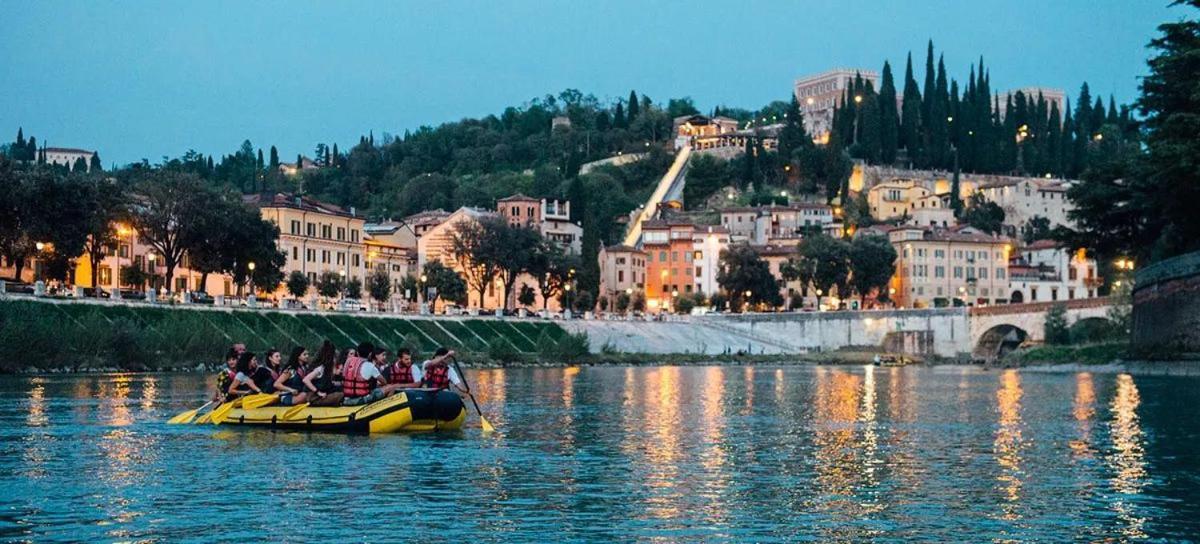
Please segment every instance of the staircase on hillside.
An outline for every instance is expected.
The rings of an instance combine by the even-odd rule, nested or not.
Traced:
[[[669,170],[661,179],[646,204],[637,215],[630,225],[623,243],[629,246],[636,246],[640,240],[643,221],[654,219],[658,212],[660,204],[669,200],[681,198],[685,182],[687,165],[692,151],[689,146],[684,146],[677,154]]]

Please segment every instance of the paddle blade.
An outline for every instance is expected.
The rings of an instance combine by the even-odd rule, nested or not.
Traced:
[[[480,414],[481,424],[482,430],[485,432],[494,432],[495,430],[488,420]]]
[[[212,412],[209,412],[198,418],[192,424],[207,424],[211,423]]]
[[[231,410],[236,407],[241,406],[243,399],[239,398],[229,402],[227,402],[219,406],[210,413],[210,419],[213,424],[219,425],[224,421]]]
[[[191,422],[200,409],[198,408],[183,412],[169,419],[167,423],[170,424],[185,424]]]
[[[243,400],[242,407],[245,409],[254,409],[266,406],[274,403],[278,401],[278,396],[271,394],[257,394],[255,395],[250,395]]]
[[[307,402],[302,404],[296,405],[288,409],[280,418],[282,420],[289,421],[301,414],[308,406]]]

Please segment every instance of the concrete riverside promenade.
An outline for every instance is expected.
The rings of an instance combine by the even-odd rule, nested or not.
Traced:
[[[1068,324],[1085,319],[1104,319],[1113,302],[1109,297],[980,307],[811,312],[724,314],[631,317],[610,315],[600,318],[550,319],[538,317],[497,317],[488,313],[457,317],[384,312],[362,312],[273,309],[268,311],[297,314],[338,315],[363,319],[380,318],[400,318],[411,320],[454,321],[465,319],[479,319],[559,325],[568,332],[587,334],[593,353],[606,351],[642,354],[723,354],[740,352],[758,354],[804,354],[852,347],[923,356],[957,357],[968,354],[975,359],[993,359],[1004,350],[1026,342],[1040,343],[1043,338],[1046,311],[1057,304],[1065,307]],[[7,297],[64,304],[121,304],[169,308],[231,311],[229,307],[189,304],[168,305],[136,302],[62,298],[54,299],[11,294]],[[246,307],[239,311],[257,311]]]

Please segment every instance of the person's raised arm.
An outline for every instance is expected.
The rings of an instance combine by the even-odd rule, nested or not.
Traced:
[[[323,372],[323,367],[317,367],[304,376],[303,382],[307,389],[313,393],[320,394],[319,388],[315,386],[312,380],[317,377],[318,372]]]

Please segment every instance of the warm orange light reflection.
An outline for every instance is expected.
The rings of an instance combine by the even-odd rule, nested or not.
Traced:
[[[1021,518],[1018,508],[1022,494],[1023,480],[1022,457],[1024,446],[1022,435],[1021,405],[1022,391],[1019,373],[1014,370],[1007,370],[1001,376],[1001,386],[996,395],[999,415],[997,428],[994,441],[994,450],[997,461],[1002,470],[996,478],[1007,502],[1001,505],[1001,519],[1013,520]]]
[[[1125,495],[1141,494],[1147,476],[1143,435],[1137,410],[1140,405],[1140,394],[1130,374],[1122,374],[1117,377],[1117,392],[1110,404],[1112,415],[1110,430],[1113,448],[1106,461],[1114,474],[1110,482],[1114,490]],[[1143,539],[1147,537],[1144,528],[1146,518],[1135,512],[1136,504],[1119,496],[1112,506],[1124,525],[1120,530],[1127,539]]]
[[[1091,445],[1092,439],[1091,434],[1095,412],[1095,404],[1096,400],[1093,380],[1091,374],[1086,372],[1076,374],[1076,390],[1073,405],[1072,414],[1076,421],[1079,432],[1079,437],[1068,444],[1076,457],[1091,457],[1093,453]]]

